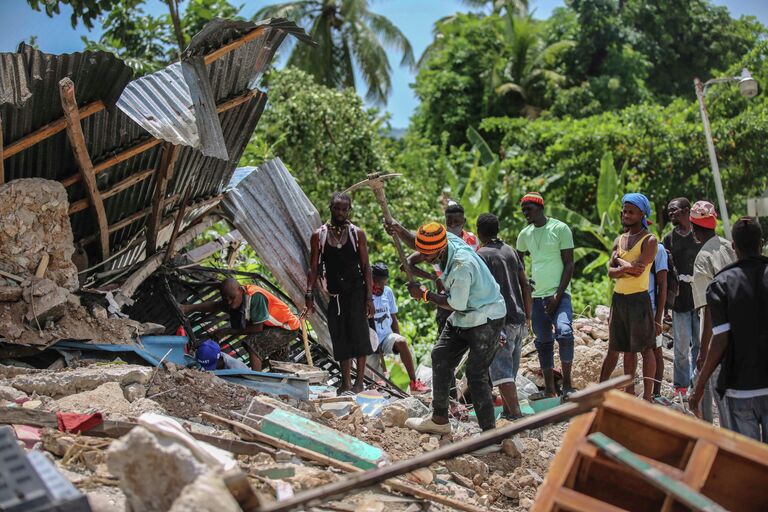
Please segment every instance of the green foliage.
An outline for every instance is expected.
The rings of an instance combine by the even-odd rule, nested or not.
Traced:
[[[596,272],[589,275],[582,275],[573,279],[571,283],[571,296],[574,315],[582,315],[587,316],[594,315],[596,306],[601,305],[606,305],[610,306],[613,287],[613,282],[605,272]]]
[[[81,21],[89,30],[93,28],[93,22],[105,12],[110,10],[120,3],[120,0],[27,0],[27,2],[34,10],[39,11],[44,8],[46,13],[50,17],[60,14],[61,5],[67,5],[71,7],[73,11],[70,18],[72,28],[76,28],[78,22]]]
[[[255,14],[254,19],[258,20],[271,17],[285,17],[294,21],[301,26],[309,27],[308,32],[318,44],[314,46],[304,44],[296,45],[287,65],[297,67],[312,75],[319,84],[334,88],[355,88],[355,72],[357,71],[368,88],[367,99],[383,104],[391,91],[391,69],[384,45],[396,49],[402,56],[401,65],[413,66],[415,61],[411,45],[405,36],[389,19],[370,10],[368,0],[299,0],[264,7]]]

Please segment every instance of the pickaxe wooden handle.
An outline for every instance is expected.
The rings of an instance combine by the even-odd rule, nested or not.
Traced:
[[[345,192],[351,192],[355,190],[366,186],[371,188],[382,210],[384,217],[386,223],[391,224],[394,220],[389,210],[384,188],[384,181],[394,177],[401,176],[399,173],[383,175],[379,173],[369,173],[367,179],[348,188]],[[397,235],[393,235],[393,239],[398,255],[400,261],[410,283],[414,280],[413,275],[400,239]]]

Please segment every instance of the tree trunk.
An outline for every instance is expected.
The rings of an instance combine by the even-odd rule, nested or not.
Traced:
[[[166,0],[169,10],[175,34],[179,48],[179,59],[180,59],[186,45],[186,41],[182,29],[179,16],[177,0]]]

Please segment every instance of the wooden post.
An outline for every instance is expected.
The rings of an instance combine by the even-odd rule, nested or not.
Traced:
[[[108,223],[102,199],[97,186],[92,162],[89,155],[82,130],[79,113],[75,96],[75,87],[71,79],[65,78],[59,82],[60,90],[60,97],[65,119],[67,135],[80,171],[81,177],[88,196],[95,213],[99,231],[102,259],[108,258],[110,253]]]
[[[163,264],[166,264],[170,259],[174,253],[174,247],[180,227],[187,209],[187,205],[192,188],[190,184],[183,197],[182,202],[177,213],[171,235],[168,243],[168,247],[163,258]]]
[[[152,205],[152,209],[147,228],[147,256],[154,254],[157,249],[157,237],[162,219],[165,196],[168,184],[173,174],[173,168],[179,152],[179,147],[170,143],[163,144],[163,153],[159,169],[155,179],[155,190]]]

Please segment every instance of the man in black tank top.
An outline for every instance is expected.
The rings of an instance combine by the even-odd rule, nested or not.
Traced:
[[[305,298],[308,311],[314,310],[313,290],[319,276],[323,279],[331,298],[327,312],[328,324],[333,346],[334,358],[341,363],[342,383],[337,394],[363,392],[366,357],[373,354],[369,333],[368,318],[374,315],[372,293],[373,285],[366,238],[364,231],[349,223],[349,215],[352,209],[351,198],[344,193],[335,193],[330,202],[331,221],[313,233],[310,242],[310,267]],[[352,359],[356,360],[356,380],[353,387],[351,379]]]

